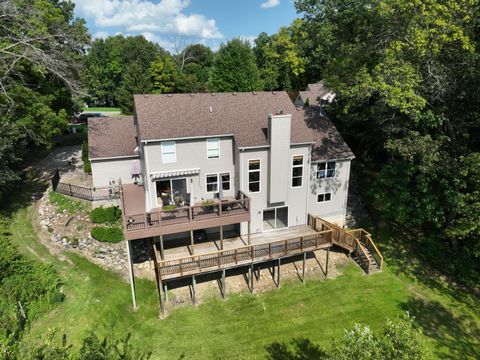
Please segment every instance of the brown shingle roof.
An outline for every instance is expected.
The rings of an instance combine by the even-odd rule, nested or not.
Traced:
[[[307,90],[303,91],[299,91],[299,95],[302,101],[305,103],[308,98],[311,105],[319,105],[318,98],[322,98],[332,92],[330,89],[326,88],[322,80],[318,83],[312,84],[308,84]]]
[[[295,126],[302,127],[303,131],[306,131],[305,138],[310,137],[314,140],[315,144],[312,154],[312,160],[338,159],[353,158],[354,155],[349,147],[343,139],[333,123],[327,118],[321,115],[318,107],[310,106],[311,107],[297,108],[297,112],[292,115],[292,127]]]
[[[267,128],[267,114],[275,114],[280,110],[287,114],[295,112],[295,107],[285,91],[274,92],[216,93],[147,95],[134,95],[136,115],[142,140],[165,139],[199,136],[205,136],[223,134],[233,134],[239,147],[269,145],[261,128]],[[297,140],[292,135],[292,140]]]
[[[135,151],[136,145],[136,131],[133,116],[122,116],[118,117],[100,117],[88,119],[88,132],[89,154],[89,159],[127,156],[138,155]]]
[[[287,114],[292,114],[291,143],[315,142],[314,159],[352,157],[353,154],[332,123],[318,113],[318,108],[299,109],[294,106],[286,91],[277,92],[239,93],[165,94],[157,95],[134,95],[135,108],[141,140],[154,140],[229,134],[233,135],[238,147],[244,147],[268,145],[267,133],[268,121],[268,114],[276,114],[280,110]]]

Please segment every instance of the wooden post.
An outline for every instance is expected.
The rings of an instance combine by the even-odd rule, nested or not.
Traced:
[[[129,275],[131,287],[132,301],[134,310],[138,309],[137,308],[136,297],[135,285],[134,280],[133,265],[131,257],[130,241],[128,240],[126,241],[127,249],[127,258],[129,271]]]
[[[221,285],[221,289],[222,299],[225,299],[226,288],[225,275],[225,268],[222,272]]]
[[[329,256],[329,249],[331,248],[327,248],[326,263],[326,265],[325,276],[328,277],[328,272]]]
[[[164,284],[164,292],[165,302],[168,302],[168,286],[166,282]]]
[[[159,291],[160,305],[161,317],[163,317],[165,313],[165,300],[163,292],[163,286],[162,281],[160,278],[156,278],[158,279],[158,287]]]
[[[195,306],[196,304],[196,280],[195,276],[192,276],[192,305]]]
[[[280,288],[280,272],[281,260],[279,257],[278,262],[277,277],[277,288]]]
[[[308,253],[304,252],[303,255],[303,260],[302,277],[302,284],[305,285],[305,274],[306,258],[306,254]]]
[[[194,255],[194,239],[193,230],[190,231],[191,245],[191,254]]]
[[[223,235],[223,226],[220,226],[220,249],[222,250],[224,249],[223,240],[224,240]]]
[[[249,284],[250,292],[253,293],[253,282],[254,284],[253,278],[254,274],[253,269],[253,264],[251,264],[249,268]]]
[[[164,248],[163,235],[160,235],[160,252],[161,260],[164,260],[165,259]]]
[[[251,237],[250,239],[251,231],[251,221],[248,221],[248,236],[247,241],[249,246],[251,243]]]

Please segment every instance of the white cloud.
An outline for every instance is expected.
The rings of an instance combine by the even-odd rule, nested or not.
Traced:
[[[262,8],[272,8],[278,6],[280,4],[280,0],[268,0],[266,1],[259,6]]]
[[[200,14],[185,14],[184,11],[190,4],[190,0],[163,0],[156,2],[149,0],[74,0],[77,6],[77,10],[81,16],[85,17],[94,23],[98,33],[104,33],[107,28],[121,29],[121,32],[147,33],[157,38],[159,44],[163,41],[158,34],[165,35],[180,36],[201,39],[220,39],[224,37],[217,27],[214,19],[209,19]]]
[[[255,46],[255,42],[254,42],[257,37],[258,36],[252,36],[240,35],[239,38],[244,41],[247,41],[252,47]]]

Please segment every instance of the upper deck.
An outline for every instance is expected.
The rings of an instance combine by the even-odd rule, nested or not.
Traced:
[[[131,240],[183,232],[200,229],[216,227],[250,221],[250,199],[240,191],[236,198],[216,199],[212,201],[191,206],[178,207],[173,209],[165,210],[161,208],[155,208],[150,212],[146,213],[145,192],[143,186],[132,184],[124,184],[121,191],[122,197],[123,219],[125,238]]]

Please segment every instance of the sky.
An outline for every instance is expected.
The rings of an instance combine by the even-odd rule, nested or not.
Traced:
[[[135,35],[142,34],[149,40],[156,42],[169,51],[175,51],[174,43],[179,43],[181,39],[188,43],[202,43],[216,50],[221,43],[238,36],[252,42],[260,32],[274,33],[283,25],[289,25],[293,19],[297,17],[292,0],[139,0],[72,0],[76,5],[76,15],[86,19],[88,28],[94,38],[102,38],[120,33],[126,35]]]

